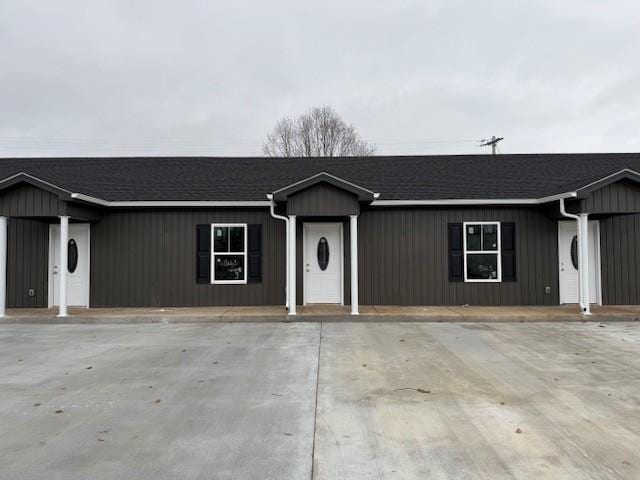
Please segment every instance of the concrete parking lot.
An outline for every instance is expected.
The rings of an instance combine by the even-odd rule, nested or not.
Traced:
[[[640,479],[640,323],[318,323],[84,325],[0,325],[0,479],[111,479],[115,478],[248,479],[473,478]]]

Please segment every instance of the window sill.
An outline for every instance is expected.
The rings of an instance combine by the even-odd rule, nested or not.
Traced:
[[[464,283],[502,283],[502,279],[466,279],[465,278]]]

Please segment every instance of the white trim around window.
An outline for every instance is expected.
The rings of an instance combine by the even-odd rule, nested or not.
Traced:
[[[211,284],[247,284],[247,267],[248,257],[247,253],[248,243],[248,229],[246,223],[215,223],[211,225]],[[216,257],[236,257],[243,256],[242,273],[242,279],[216,279]],[[228,228],[243,228],[243,250],[231,250],[231,236],[227,230],[226,251],[222,250],[216,252],[215,245],[215,236],[217,228]]]
[[[502,281],[501,262],[501,235],[500,222],[493,221],[489,222],[463,222],[463,245],[464,281],[471,283],[477,282],[480,283],[497,283]],[[467,260],[469,255],[496,255],[496,278],[468,278],[468,262]],[[479,250],[471,250],[467,248],[467,226],[480,226],[480,238],[481,246]],[[486,249],[484,243],[483,227],[490,225],[496,226],[496,249]]]

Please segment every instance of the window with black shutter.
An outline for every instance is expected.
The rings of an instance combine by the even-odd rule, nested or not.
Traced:
[[[450,223],[448,227],[449,245],[449,281],[454,282],[516,282],[515,233],[515,224],[511,222],[477,222]]]

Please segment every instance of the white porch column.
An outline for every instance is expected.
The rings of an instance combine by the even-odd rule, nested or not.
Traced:
[[[583,314],[586,315],[591,315],[590,308],[589,263],[589,241],[588,218],[588,214],[580,214],[579,229],[580,227],[580,234],[579,249],[580,247],[579,273],[581,281],[580,290],[582,296]]]
[[[67,310],[67,265],[68,261],[67,257],[68,251],[69,221],[69,216],[60,216],[60,237],[59,246],[60,250],[59,257],[58,274],[59,296],[59,312],[58,317],[65,317],[68,315]]]
[[[289,270],[289,315],[296,315],[296,215],[289,215],[289,260],[288,264]]]
[[[3,216],[0,216],[0,318],[5,317],[6,313],[6,296],[7,284],[6,280],[7,268],[7,217]]]
[[[358,288],[358,236],[357,227],[358,215],[350,215],[350,253],[351,275],[351,315],[359,315]]]

